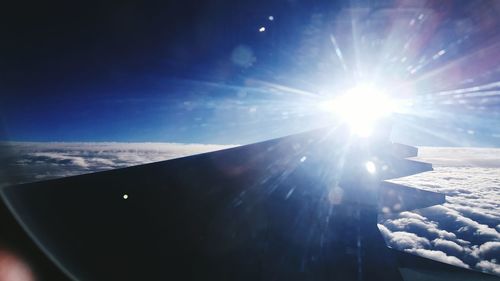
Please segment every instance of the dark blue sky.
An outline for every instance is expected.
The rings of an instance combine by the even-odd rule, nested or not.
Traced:
[[[158,141],[220,143],[246,143],[319,127],[334,121],[314,106],[319,100],[335,95],[360,82],[375,80],[391,91],[393,96],[410,100],[414,105],[409,113],[397,116],[394,137],[398,140],[417,145],[500,145],[499,86],[494,83],[500,80],[500,37],[498,33],[500,6],[487,1],[348,1],[105,1],[12,3],[1,12],[0,81],[0,111],[3,129],[2,139],[32,141]]]

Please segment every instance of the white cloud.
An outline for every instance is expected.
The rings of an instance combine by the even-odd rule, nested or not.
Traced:
[[[500,266],[496,260],[495,259],[490,261],[486,260],[483,260],[479,262],[476,264],[476,268],[477,268],[483,271],[498,275],[500,275]]]
[[[43,164],[48,162],[53,164],[62,165],[73,165],[78,166],[85,169],[89,168],[89,165],[83,157],[74,156],[63,153],[51,152],[36,152],[32,154],[34,162],[39,162]],[[25,163],[26,159],[24,159],[17,163]]]
[[[433,163],[433,165],[450,167],[454,166],[463,167],[483,167],[500,168],[500,148],[476,148],[466,147],[468,148],[460,147],[420,147],[418,153],[418,158],[424,161]]]
[[[478,247],[474,247],[472,253],[474,256],[487,259],[492,258],[500,257],[500,241],[491,241],[483,244]]]
[[[425,220],[425,217],[422,216],[416,213],[411,212],[407,211],[399,213],[399,217],[404,218],[411,218],[421,220]]]
[[[454,253],[455,255],[459,255],[463,253],[466,248],[460,245],[455,242],[439,238],[432,241],[434,248],[445,252],[448,253]]]
[[[418,255],[429,257],[457,265],[467,265],[476,269],[498,274],[498,259],[500,252],[497,247],[500,240],[500,149],[480,148],[420,148],[418,160],[433,163],[434,171],[394,180],[393,181],[401,184],[446,194],[446,204],[400,214],[381,217],[379,221],[385,228],[380,228],[388,244],[395,248],[408,251]],[[415,234],[417,236],[403,236],[407,238],[414,238],[417,245],[422,237],[431,241],[431,245],[407,249],[412,242],[406,240],[401,246],[395,242],[390,235],[390,230]]]
[[[419,219],[417,216],[408,218],[408,215],[402,215],[407,217],[386,220],[384,224],[389,228],[393,230],[401,230],[408,231],[419,234],[421,236],[425,235],[425,236],[433,238],[441,237],[442,238],[454,239],[457,237],[454,233],[443,230],[438,228],[438,224],[435,222],[426,220],[422,215]]]
[[[383,225],[378,225],[380,232],[388,242],[388,245],[396,249],[402,250],[407,249],[428,248],[430,247],[430,243],[428,239],[419,236],[413,233],[406,232],[402,231],[398,231],[392,232],[387,228]]]
[[[414,254],[431,259],[442,262],[465,268],[469,268],[469,265],[466,264],[455,256],[450,256],[445,253],[441,251],[432,250],[424,249],[408,249],[404,251]]]

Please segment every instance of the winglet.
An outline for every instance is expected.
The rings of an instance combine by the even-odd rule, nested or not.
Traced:
[[[418,189],[390,182],[383,181],[379,186],[378,195],[378,210],[382,213],[397,213],[431,206],[441,204],[445,202],[445,195],[439,193]],[[397,143],[393,143],[391,148],[392,156],[391,164],[384,178],[387,179],[413,175],[419,173],[433,170],[432,165],[433,164],[406,159],[408,157],[414,157],[418,155],[418,148]]]
[[[445,195],[440,193],[432,192],[406,186],[389,182],[384,182],[380,185],[378,197],[378,208],[380,213],[398,213],[403,211],[407,211],[415,209],[423,208],[444,203],[445,201]]]
[[[406,159],[396,158],[390,159],[390,162],[387,169],[380,179],[384,180],[398,178],[412,175],[433,170],[432,164],[423,162]]]
[[[393,143],[392,146],[392,152],[395,157],[403,157],[401,158],[416,157],[418,154],[418,148],[411,146],[406,145],[397,143]]]

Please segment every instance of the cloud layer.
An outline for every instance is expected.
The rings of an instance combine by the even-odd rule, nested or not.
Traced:
[[[435,206],[411,212],[405,212],[395,215],[387,215],[379,217],[379,227],[388,245],[394,248],[425,257],[455,265],[474,269],[500,275],[500,149],[478,148],[424,148],[419,148],[419,156],[417,160],[433,163],[434,171],[398,179],[393,181],[402,184],[423,189],[444,193],[447,197],[444,205]]]
[[[379,228],[389,246],[407,252],[458,266],[480,270],[500,276],[500,149],[466,148],[420,148],[418,160],[434,163],[434,171],[399,179],[392,181],[406,185],[439,192],[446,194],[447,200],[445,204],[415,211],[379,217]],[[0,145],[0,181],[2,185],[24,182],[28,182],[130,166],[169,159],[227,148],[232,146],[193,144],[162,143],[4,143]]]
[[[73,143],[53,142],[43,143],[22,142],[0,143],[0,174],[0,184],[9,184],[29,182],[106,170],[165,160],[233,147],[230,145],[192,144],[168,143],[117,143],[109,142],[87,143]]]

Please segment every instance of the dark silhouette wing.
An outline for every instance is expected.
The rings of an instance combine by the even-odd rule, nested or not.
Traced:
[[[431,170],[431,165],[404,159],[416,155],[416,148],[391,143],[380,138],[366,139],[353,138],[345,128],[328,128],[230,149],[138,166],[9,187],[2,189],[3,200],[29,237],[18,237],[17,245],[37,244],[26,248],[25,252],[36,251],[38,258],[33,259],[39,273],[48,280],[67,277],[78,280],[420,280],[412,270],[416,270],[411,257],[395,255],[385,244],[376,225],[378,212],[397,212],[444,203],[444,195],[384,182],[383,180]],[[447,276],[450,266],[442,264],[434,269]],[[7,227],[16,228],[12,219]],[[44,260],[38,247],[49,259]],[[491,276],[473,272],[479,276]]]

